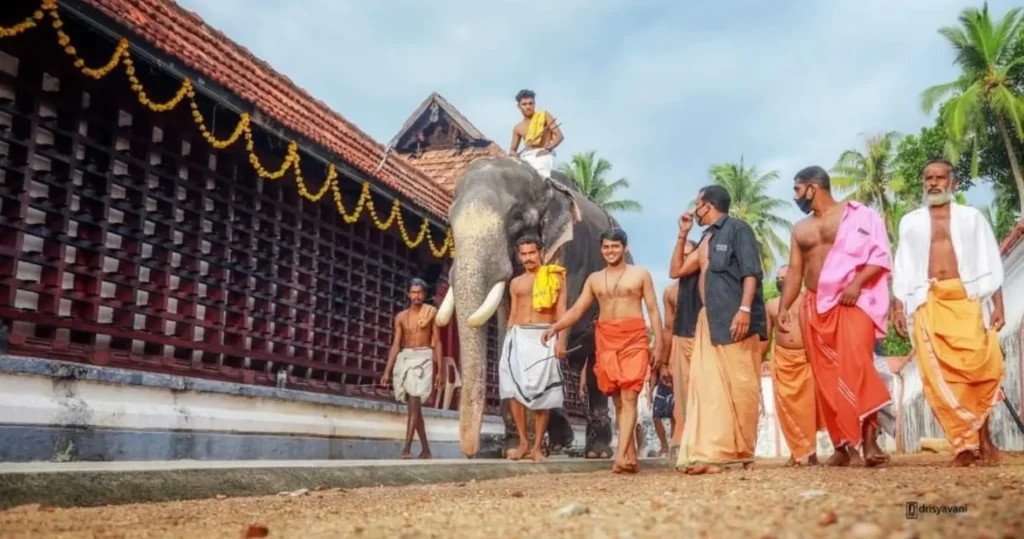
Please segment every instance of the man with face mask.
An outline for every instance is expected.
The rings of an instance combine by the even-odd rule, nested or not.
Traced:
[[[926,164],[922,173],[925,206],[906,214],[900,222],[898,249],[895,262],[893,293],[893,320],[896,331],[903,336],[910,334],[913,340],[925,398],[945,432],[955,455],[953,466],[970,466],[979,460],[983,463],[998,462],[998,453],[990,438],[989,415],[1001,396],[1000,384],[1004,375],[1004,361],[998,341],[998,332],[1004,324],[1003,298],[1000,289],[1003,279],[1003,268],[998,244],[989,224],[977,209],[952,202],[956,181],[951,164],[939,158]]]
[[[818,465],[816,453],[818,430],[825,428],[817,406],[813,371],[805,350],[803,337],[798,323],[787,332],[776,331],[770,366],[773,383],[775,411],[778,422],[791,454],[787,466],[799,466],[805,459],[808,465]],[[781,300],[776,298],[766,303],[768,331],[770,338],[775,328]],[[778,269],[776,281],[778,290],[783,290],[789,267],[784,265]],[[789,315],[799,320],[803,292],[800,292]]]
[[[888,274],[891,270],[888,234],[883,220],[874,210],[857,202],[837,203],[831,195],[829,175],[822,167],[812,166],[797,172],[794,182],[795,201],[802,211],[812,216],[797,223],[793,229],[788,272],[784,284],[777,317],[779,332],[788,333],[794,330],[794,318],[790,312],[800,294],[801,282],[806,286],[799,319],[806,350],[813,369],[818,405],[835,450],[827,465],[848,466],[853,452],[862,449],[865,465],[876,466],[888,463],[888,457],[877,443],[877,411],[891,402],[890,394],[874,366],[873,343],[886,334],[889,297]]]
[[[423,280],[415,278],[410,281],[408,292],[410,307],[395,316],[393,339],[381,385],[386,387],[393,378],[393,387],[396,399],[401,402],[408,402],[409,415],[404,446],[400,457],[404,459],[410,458],[413,435],[418,433],[422,450],[419,458],[430,459],[431,454],[426,435],[424,419],[422,413],[422,402],[428,398],[433,388],[439,388],[442,376],[440,366],[441,350],[439,329],[435,322],[436,308],[424,303],[427,292],[427,285]]]
[[[682,277],[697,274],[701,308],[696,322],[693,350],[690,358],[689,387],[687,391],[682,442],[676,466],[688,474],[719,473],[728,465],[741,465],[746,468],[753,464],[761,400],[761,342],[768,340],[761,284],[762,274],[760,251],[752,229],[747,223],[727,215],[732,201],[724,187],[713,185],[702,188],[698,193],[694,212],[684,214],[679,221],[679,238],[688,236],[695,217],[700,225],[706,227],[696,250],[681,260],[675,259],[669,275]]]

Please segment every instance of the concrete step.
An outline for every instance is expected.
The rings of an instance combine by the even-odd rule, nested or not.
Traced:
[[[380,460],[284,461],[158,461],[1,463],[0,468],[0,510],[27,504],[38,504],[49,507],[91,506],[159,502],[208,498],[224,495],[233,497],[270,495],[303,489],[350,488],[438,483],[457,483],[534,474],[592,473],[611,470],[611,459],[572,459],[565,457],[552,457],[542,464],[529,461],[515,462],[497,459]],[[643,459],[641,467],[669,467],[669,460],[663,459]]]

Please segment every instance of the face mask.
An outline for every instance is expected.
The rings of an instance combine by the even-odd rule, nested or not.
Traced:
[[[795,202],[799,209],[805,214],[810,214],[812,210],[811,205],[814,197],[809,198],[809,199],[805,197],[798,198]],[[810,189],[809,188],[805,191],[805,196]]]
[[[781,293],[783,289],[784,285],[784,280],[780,280],[776,280],[777,291]]]
[[[697,223],[701,226],[705,226],[704,219],[704,218],[708,213],[711,209],[707,209],[703,214],[703,215],[700,213],[699,208],[697,210],[696,208],[694,213],[697,219]]]

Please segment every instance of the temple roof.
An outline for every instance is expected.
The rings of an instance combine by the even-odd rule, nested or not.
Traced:
[[[171,0],[82,0],[87,4],[123,25],[154,48],[175,57],[185,65],[249,103],[259,112],[327,149],[366,175],[387,185],[438,217],[446,217],[451,200],[450,192],[438,187],[437,182],[393,152],[385,158],[385,147],[338,113],[300,88],[285,76],[219,31],[209,26],[196,14],[184,9]]]
[[[451,191],[460,175],[476,158],[506,155],[504,151],[495,143],[489,139],[446,99],[436,92],[428,96],[410,116],[388,145],[446,190]]]

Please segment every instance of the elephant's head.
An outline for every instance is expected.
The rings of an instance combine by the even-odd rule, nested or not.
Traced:
[[[463,387],[460,402],[460,441],[463,454],[471,458],[478,452],[485,399],[485,383],[487,343],[487,323],[497,312],[505,297],[505,285],[514,272],[516,240],[529,233],[542,239],[545,249],[545,263],[558,259],[560,248],[572,239],[573,225],[579,214],[572,196],[567,189],[556,189],[552,182],[542,178],[527,164],[512,158],[479,159],[471,164],[457,184],[449,217],[456,249],[450,280],[451,285],[437,313],[436,321],[442,327],[448,324],[454,311],[458,322]],[[501,312],[499,322],[505,317]]]

